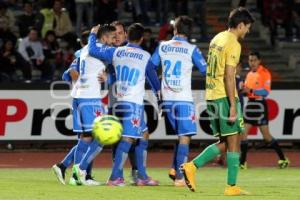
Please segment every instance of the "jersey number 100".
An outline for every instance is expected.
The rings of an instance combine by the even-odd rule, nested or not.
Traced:
[[[134,68],[129,68],[129,67],[125,65],[121,67],[122,66],[118,65],[116,67],[116,77],[118,81],[124,82],[128,82],[128,85],[131,86],[135,86],[137,83],[139,77],[140,71],[138,69]]]

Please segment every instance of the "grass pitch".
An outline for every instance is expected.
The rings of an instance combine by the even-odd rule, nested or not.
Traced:
[[[214,200],[225,199],[238,199],[273,200],[277,199],[283,200],[300,199],[300,170],[295,168],[291,168],[283,170],[272,168],[257,168],[240,171],[238,185],[252,193],[250,196],[232,197],[227,197],[223,195],[224,188],[226,184],[226,169],[214,168],[204,168],[198,171],[197,176],[197,190],[194,194],[186,188],[174,188],[169,178],[167,177],[168,169],[149,169],[149,174],[154,178],[160,180],[161,186],[155,187],[138,187],[134,186],[118,187],[97,186],[93,187],[61,185],[56,179],[51,169],[0,169],[0,200],[95,200],[99,199],[110,200],[176,200],[212,199]],[[94,169],[94,175],[96,179],[105,182],[110,173],[110,169]],[[125,170],[125,175],[129,176],[129,171]],[[126,178],[127,182],[129,182],[129,178]]]

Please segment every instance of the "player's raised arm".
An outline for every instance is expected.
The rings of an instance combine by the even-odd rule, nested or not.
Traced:
[[[90,56],[97,58],[106,62],[108,62],[109,65],[110,63],[111,65],[114,52],[117,49],[114,47],[109,47],[104,45],[100,47],[96,45],[97,41],[97,33],[99,29],[100,25],[96,25],[98,26],[93,27],[90,34],[88,42],[88,51]]]
[[[207,63],[206,62],[200,50],[196,47],[193,52],[192,57],[193,64],[197,67],[201,74],[205,76],[206,74]]]

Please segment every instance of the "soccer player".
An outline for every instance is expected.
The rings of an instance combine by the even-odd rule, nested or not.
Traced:
[[[241,111],[243,111],[244,103],[244,93],[243,95],[242,91],[244,84],[244,82],[240,75],[241,74],[242,66],[242,62],[240,61],[236,67],[236,73],[235,78],[236,86],[240,103],[241,105]],[[220,165],[221,166],[225,166],[225,158],[226,158],[224,153],[223,153],[215,159],[215,163]]]
[[[196,187],[195,178],[196,170],[215,158],[222,153],[226,151],[227,175],[227,181],[228,187],[225,188],[224,195],[240,195],[248,193],[236,186],[236,182],[239,168],[239,147],[240,135],[243,130],[243,119],[236,89],[235,76],[236,67],[239,62],[241,50],[241,46],[238,40],[243,39],[248,32],[254,20],[252,16],[247,9],[241,7],[233,10],[230,14],[228,20],[228,30],[221,32],[214,37],[210,43],[207,62],[206,85],[206,92],[207,108],[210,118],[213,134],[219,138],[219,142],[216,143],[209,146],[200,154],[190,162],[183,164],[181,168],[184,174],[185,180],[187,185],[191,191],[195,191]]]
[[[121,121],[123,126],[123,132],[121,141],[118,144],[116,150],[115,158],[111,175],[106,185],[115,186],[124,186],[123,167],[128,155],[128,153],[132,145],[137,139],[141,139],[136,145],[135,150],[138,175],[137,185],[158,185],[158,182],[149,177],[146,172],[146,167],[144,163],[146,160],[144,153],[147,147],[146,143],[141,142],[143,137],[142,130],[145,126],[144,117],[143,99],[145,91],[145,76],[146,76],[157,93],[160,89],[160,84],[155,72],[154,68],[149,61],[150,59],[150,54],[142,49],[140,45],[143,39],[144,27],[140,24],[136,23],[129,26],[128,31],[128,44],[122,47],[104,48],[98,48],[96,45],[96,38],[95,33],[97,32],[98,26],[93,28],[89,39],[89,51],[90,55],[108,62],[115,67],[116,77],[117,100],[117,104],[114,111]]]
[[[197,133],[196,126],[196,121],[195,110],[192,95],[191,85],[192,67],[195,65],[201,73],[205,75],[206,71],[206,63],[200,51],[196,46],[189,43],[188,38],[192,32],[192,19],[186,16],[180,16],[175,20],[174,29],[174,36],[171,40],[162,42],[160,44],[154,53],[151,58],[152,63],[156,66],[162,65],[162,87],[161,89],[162,93],[163,109],[172,127],[178,136],[179,140],[179,144],[175,148],[174,155],[173,170],[170,171],[169,176],[174,178],[174,186],[185,186],[183,175],[180,170],[180,165],[187,161],[189,152],[189,148],[190,138]]]
[[[116,39],[114,43],[115,48],[116,47],[125,46],[127,43],[127,34],[125,26],[122,22],[118,21],[115,21],[110,24],[116,28]],[[135,157],[135,144],[133,144],[128,154],[128,156],[130,163],[132,167],[131,174],[131,180],[133,184],[136,184],[137,180],[138,173],[137,172],[137,167]],[[109,95],[108,93],[109,99],[109,113],[113,113],[113,106],[117,100],[115,96],[116,92],[115,84],[113,84],[112,87],[109,87]],[[114,66],[110,65],[108,65],[108,71],[110,74],[115,76],[115,73]],[[113,162],[115,158],[116,149],[117,145],[116,143],[113,147]],[[144,135],[145,133],[145,138],[149,137],[148,130],[146,126],[144,131],[143,129]],[[148,147],[148,140],[144,142]]]
[[[251,52],[248,57],[248,62],[250,67],[250,71],[248,72],[242,92],[246,94],[249,99],[245,108],[245,113],[244,117],[245,123],[245,133],[242,137],[241,146],[241,151],[240,166],[242,170],[247,168],[246,158],[248,149],[248,145],[247,136],[250,130],[254,126],[258,126],[260,131],[261,132],[266,143],[273,148],[276,152],[279,158],[278,165],[281,169],[288,167],[290,162],[284,155],[276,139],[272,137],[272,136],[269,130],[268,121],[268,107],[265,99],[269,95],[271,88],[271,76],[269,71],[261,63],[261,58],[259,52]]]
[[[65,185],[65,171],[67,167],[71,165],[71,163],[77,164],[81,162],[88,150],[92,151],[92,149],[88,146],[93,144],[91,134],[91,126],[95,116],[105,113],[105,112],[100,102],[100,86],[97,80],[97,75],[102,73],[105,68],[103,62],[88,56],[87,53],[87,46],[86,46],[76,53],[79,57],[75,59],[70,68],[63,74],[63,79],[69,81],[76,81],[71,94],[73,98],[73,131],[79,134],[79,139],[78,144],[74,146],[62,162],[53,166],[53,169],[58,179]],[[114,35],[115,27],[104,25],[99,31],[100,42],[110,45],[114,42]],[[100,183],[94,180],[91,176],[92,163],[89,162],[84,184],[87,185],[99,185]],[[70,185],[77,185],[77,179],[74,173],[70,180]],[[86,42],[89,33],[83,33],[81,42],[83,46]],[[101,45],[99,42],[97,45]],[[94,91],[99,91],[98,93]]]

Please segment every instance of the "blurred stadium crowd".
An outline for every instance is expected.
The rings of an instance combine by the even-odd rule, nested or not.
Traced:
[[[207,13],[206,8],[207,1],[203,0],[84,0],[70,0],[66,1],[60,0],[39,0],[35,1],[17,0],[0,0],[0,82],[23,82],[27,83],[36,82],[50,82],[54,80],[60,79],[61,73],[67,68],[74,58],[74,52],[80,48],[78,39],[82,30],[89,29],[92,25],[99,24],[110,23],[116,20],[124,21],[123,17],[125,13],[129,14],[131,22],[140,22],[147,26],[143,47],[152,54],[158,42],[162,40],[170,39],[173,33],[170,20],[179,15],[188,15],[195,19],[195,25],[200,29],[198,41],[209,42],[210,37],[206,20]],[[300,38],[300,0],[257,0],[255,9],[260,15],[261,22],[265,27],[269,29],[269,38],[271,46],[275,46],[278,35],[278,28],[284,29],[284,40],[288,42],[297,42]],[[245,6],[248,0],[233,1],[231,6]],[[152,34],[153,28],[159,28],[158,34]]]

